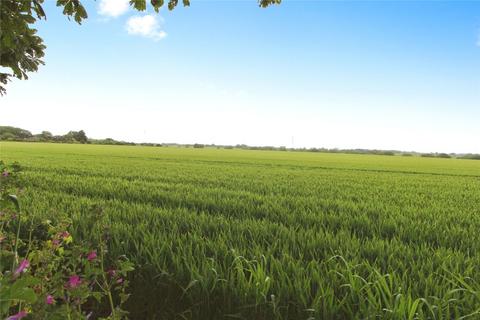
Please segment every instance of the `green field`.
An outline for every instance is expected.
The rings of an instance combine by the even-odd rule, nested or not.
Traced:
[[[480,161],[412,157],[240,150],[52,144],[1,142],[1,159],[8,162],[17,161],[23,165],[27,189],[22,198],[23,208],[48,217],[66,211],[75,219],[75,237],[88,237],[88,230],[82,227],[82,217],[94,203],[101,205],[110,218],[112,239],[109,244],[112,255],[125,254],[139,266],[132,278],[132,296],[129,306],[133,319],[458,319],[463,316],[480,320]]]

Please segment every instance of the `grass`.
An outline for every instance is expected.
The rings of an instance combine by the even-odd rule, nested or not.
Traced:
[[[82,224],[82,218],[93,204],[102,205],[111,222],[111,255],[125,254],[139,265],[132,281],[133,296],[129,308],[134,319],[443,319],[480,319],[480,162],[471,160],[242,150],[132,147],[1,142],[1,158],[6,161],[19,161],[24,167],[27,188],[23,208],[53,217],[56,212],[69,212],[75,220],[76,237],[88,237],[92,231]]]

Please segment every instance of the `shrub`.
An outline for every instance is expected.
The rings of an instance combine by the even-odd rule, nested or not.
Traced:
[[[125,278],[134,266],[124,257],[112,260],[108,260],[105,233],[107,229],[101,210],[92,210],[92,235],[89,242],[74,241],[69,231],[72,222],[66,215],[61,214],[51,220],[47,219],[43,220],[34,214],[20,210],[20,202],[14,194],[21,194],[20,166],[16,163],[9,168],[0,160],[0,319],[20,319],[30,314],[36,319],[76,319],[90,317],[101,319],[123,319],[128,314],[121,308],[128,297],[126,290],[129,282]]]

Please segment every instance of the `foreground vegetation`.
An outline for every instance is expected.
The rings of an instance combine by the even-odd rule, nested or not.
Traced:
[[[21,167],[16,163],[8,167],[0,160],[0,319],[19,320],[27,317],[31,319],[82,319],[89,318],[109,320],[120,320],[126,318],[126,312],[120,307],[128,298],[126,291],[129,282],[123,278],[133,269],[132,265],[124,255],[115,259],[107,258],[108,226],[100,208],[94,206],[90,215],[83,217],[83,224],[90,227],[89,240],[75,241],[69,231],[72,222],[66,214],[58,214],[45,219],[31,211],[22,210],[22,202],[17,195],[22,193]]]
[[[224,319],[233,318],[256,319],[451,319],[480,318],[480,162],[468,160],[265,151],[105,146],[1,142],[1,157],[8,162],[19,161],[24,166],[25,194],[24,209],[41,217],[52,217],[64,213],[71,213],[73,238],[88,240],[92,235],[85,218],[93,205],[101,205],[110,225],[109,254],[114,257],[124,254],[137,265],[130,279],[131,296],[126,305],[133,319]]]

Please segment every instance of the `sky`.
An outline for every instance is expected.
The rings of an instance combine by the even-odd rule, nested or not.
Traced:
[[[141,142],[269,145],[293,147],[360,148],[431,152],[480,153],[480,1],[305,1],[283,0],[282,4],[264,9],[258,7],[255,0],[231,1],[192,0],[188,9],[180,5],[172,12],[163,7],[158,15],[150,8],[145,12],[138,12],[128,6],[128,0],[83,0],[90,18],[81,25],[67,19],[55,5],[55,0],[45,0],[47,19],[36,24],[47,46],[45,64],[26,81],[15,80],[8,84],[6,96],[0,98],[0,125],[18,126],[36,133],[46,129],[57,135],[83,128],[89,137]]]

